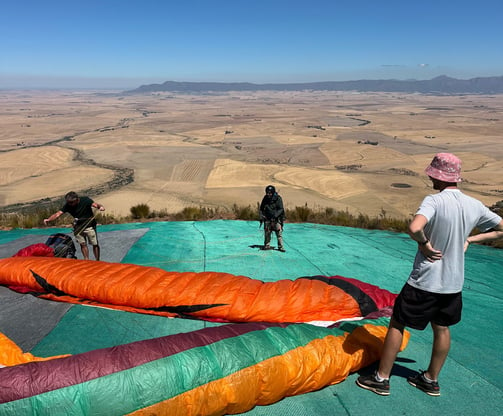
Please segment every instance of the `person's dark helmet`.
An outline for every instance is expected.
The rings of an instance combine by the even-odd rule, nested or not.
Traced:
[[[273,185],[269,185],[265,188],[265,192],[266,194],[269,193],[275,194],[276,191],[274,186]]]

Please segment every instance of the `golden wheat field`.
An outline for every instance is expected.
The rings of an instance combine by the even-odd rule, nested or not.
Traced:
[[[151,209],[177,212],[187,206],[230,207],[234,204],[254,206],[262,198],[266,184],[275,184],[287,208],[306,205],[314,209],[329,208],[374,216],[384,213],[399,218],[411,216],[426,194],[433,192],[424,170],[436,152],[453,152],[463,160],[463,191],[490,205],[503,199],[503,95],[428,96],[419,94],[326,92],[243,92],[197,95],[162,93],[146,95],[124,95],[91,91],[0,91],[0,207],[33,203],[48,198],[57,198],[72,190],[86,194],[103,204],[110,214],[128,215],[131,206],[146,202]]]

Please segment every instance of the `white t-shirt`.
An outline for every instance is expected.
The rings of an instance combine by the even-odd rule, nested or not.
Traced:
[[[427,218],[428,222],[424,229],[425,236],[430,240],[433,247],[443,253],[442,259],[432,262],[428,261],[418,249],[412,271],[407,282],[411,286],[426,291],[436,293],[457,293],[462,291],[464,280],[464,244],[471,231],[476,227],[482,232],[492,229],[501,222],[501,217],[491,211],[479,201],[462,193],[459,189],[447,188],[437,194],[428,195],[423,201],[416,214],[420,214]]]

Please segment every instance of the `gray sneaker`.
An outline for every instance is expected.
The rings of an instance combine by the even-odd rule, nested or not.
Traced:
[[[360,387],[371,391],[377,394],[382,395],[386,395],[384,396],[390,395],[390,386],[388,378],[382,381],[377,381],[375,374],[371,374],[373,375],[361,376],[356,380],[356,384]]]
[[[438,382],[433,381],[431,382],[427,381],[424,377],[425,371],[421,371],[417,375],[408,377],[407,379],[408,383],[417,388],[423,391],[427,394],[431,396],[440,396],[440,388]]]

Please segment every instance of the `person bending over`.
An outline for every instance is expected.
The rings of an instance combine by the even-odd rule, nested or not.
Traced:
[[[61,209],[44,220],[44,224],[47,225],[58,218],[65,213],[72,215],[74,219],[73,226],[74,235],[77,241],[80,245],[83,257],[88,261],[89,255],[88,243],[92,245],[93,249],[93,253],[96,260],[100,260],[100,248],[96,229],[97,225],[93,208],[101,211],[105,210],[104,206],[94,201],[90,198],[86,196],[80,197],[76,192],[70,191],[65,196],[65,203]]]

